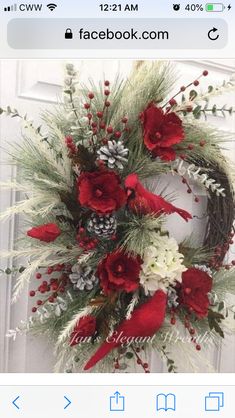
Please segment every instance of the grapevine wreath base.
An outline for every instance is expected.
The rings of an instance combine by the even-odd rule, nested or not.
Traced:
[[[16,110],[9,107],[0,110],[1,115],[22,118],[23,131],[22,142],[11,146],[10,156],[19,169],[14,183],[2,185],[25,193],[26,198],[10,209],[1,217],[23,213],[26,220],[25,232],[16,245],[16,250],[2,255],[15,258],[24,257],[28,260],[25,267],[9,268],[4,272],[15,276],[14,303],[31,277],[38,279],[38,285],[29,294],[33,301],[32,314],[26,323],[21,322],[16,330],[9,330],[9,336],[16,338],[18,333],[29,332],[40,335],[45,333],[55,344],[56,371],[131,371],[135,360],[139,371],[151,372],[148,362],[149,352],[157,352],[166,363],[169,372],[177,372],[182,362],[186,371],[195,370],[204,359],[201,351],[220,342],[235,316],[235,309],[229,302],[229,294],[235,294],[235,261],[228,262],[226,255],[233,241],[234,193],[232,182],[233,168],[220,151],[233,136],[208,126],[207,115],[233,115],[233,108],[217,108],[211,101],[215,95],[220,95],[235,88],[232,80],[220,86],[208,86],[208,91],[200,92],[200,79],[209,75],[207,70],[189,85],[181,86],[174,96],[170,96],[176,77],[171,64],[167,62],[137,62],[128,80],[117,77],[114,83],[104,80],[97,86],[91,81],[89,87],[80,85],[78,75],[73,65],[67,64],[64,92],[64,103],[57,107],[54,113],[46,112],[42,115],[43,127],[36,127]],[[191,222],[194,214],[174,205],[169,196],[156,194],[147,186],[147,179],[170,173],[182,179],[186,192],[200,205],[200,198],[193,193],[192,182],[196,182],[206,190],[208,196],[206,233],[199,247],[192,235],[179,245],[166,229],[165,220],[174,213],[182,223]],[[174,333],[183,339],[171,337]]]

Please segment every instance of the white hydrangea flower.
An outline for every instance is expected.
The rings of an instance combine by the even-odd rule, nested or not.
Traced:
[[[143,259],[142,270],[140,276],[140,282],[144,289],[146,294],[154,292],[160,289],[166,292],[169,286],[175,285],[176,282],[182,282],[182,273],[188,269],[183,264],[184,256],[179,252],[179,248],[175,239],[167,236],[161,236],[160,233],[155,233],[150,246],[146,248]]]

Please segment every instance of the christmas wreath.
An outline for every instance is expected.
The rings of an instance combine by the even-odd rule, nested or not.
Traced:
[[[33,300],[32,314],[26,323],[21,323],[16,330],[10,330],[8,335],[13,337],[22,332],[44,333],[55,342],[56,371],[90,370],[97,371],[125,371],[135,361],[146,373],[151,371],[148,362],[149,351],[156,350],[166,362],[169,372],[177,372],[177,346],[186,362],[187,354],[192,365],[194,356],[201,360],[200,351],[209,346],[201,341],[201,335],[207,335],[207,341],[214,344],[224,337],[224,331],[229,327],[227,319],[234,316],[235,308],[229,303],[228,294],[235,294],[235,261],[228,262],[226,255],[233,241],[234,197],[232,182],[232,168],[221,152],[222,145],[233,137],[208,125],[207,114],[233,114],[233,109],[209,104],[214,97],[235,88],[233,80],[216,87],[210,86],[206,92],[199,92],[200,79],[209,75],[207,69],[188,86],[182,86],[174,97],[170,97],[175,77],[172,65],[167,62],[137,62],[128,80],[102,81],[98,87],[91,81],[89,87],[80,85],[78,75],[73,65],[67,64],[63,102],[54,113],[46,112],[42,115],[43,127],[37,127],[14,108],[1,109],[0,114],[21,118],[24,130],[21,142],[11,146],[10,156],[19,169],[15,181],[2,187],[11,187],[26,194],[26,198],[12,207],[2,217],[23,212],[27,228],[13,251],[3,254],[14,259],[24,257],[28,260],[25,267],[6,269],[6,273],[16,275],[13,300],[17,300],[24,286],[32,277],[38,279],[38,286],[28,294]],[[200,243],[192,236],[180,243],[167,231],[165,221],[172,213],[185,222],[192,222],[193,214],[173,204],[172,197],[154,193],[148,179],[166,174],[179,177],[185,186],[185,192],[191,194],[195,203],[200,204],[200,198],[193,193],[192,181],[204,188],[208,196],[206,232]],[[186,339],[184,343],[171,337],[175,330]]]

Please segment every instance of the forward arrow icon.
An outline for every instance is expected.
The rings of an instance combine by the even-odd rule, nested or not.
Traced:
[[[66,404],[64,408],[65,409],[66,409],[70,406],[71,402],[65,395],[64,398],[66,400]]]

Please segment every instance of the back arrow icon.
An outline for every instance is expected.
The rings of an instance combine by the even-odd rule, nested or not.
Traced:
[[[215,33],[219,30],[217,28],[213,27],[213,29],[209,30],[208,34],[208,38],[213,41],[217,40],[218,39],[220,35]]]
[[[66,409],[70,406],[71,402],[65,395],[64,398],[66,401],[67,402],[64,408],[65,409]]]
[[[19,396],[13,400],[12,403],[19,411],[20,408],[17,404],[16,402],[19,400],[20,396]]]

